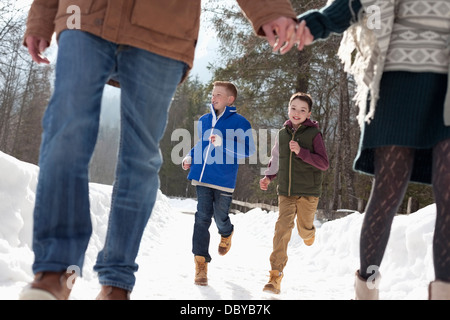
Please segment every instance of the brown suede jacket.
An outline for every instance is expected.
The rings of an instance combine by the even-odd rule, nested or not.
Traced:
[[[28,15],[27,28],[24,39],[29,35],[41,37],[45,39],[50,43],[52,35],[56,31],[56,40],[63,30],[68,29],[68,20],[73,19],[74,11],[69,7],[76,5],[81,10],[80,19],[81,30],[91,33],[114,43],[133,46],[167,57],[185,62],[191,69],[193,65],[194,54],[198,36],[201,8],[201,0],[76,0],[34,0]],[[251,23],[256,34],[264,37],[261,26],[282,16],[296,19],[296,15],[289,0],[236,0],[246,16]]]

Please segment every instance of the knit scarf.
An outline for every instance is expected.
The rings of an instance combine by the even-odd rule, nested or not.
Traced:
[[[448,78],[447,90],[446,97],[444,105],[444,123],[446,126],[450,126],[450,79]],[[450,77],[450,65],[449,63],[448,77]],[[448,42],[450,47],[450,36]]]
[[[353,20],[351,25],[343,35],[340,47],[338,51],[338,55],[344,65],[344,70],[353,75],[357,85],[356,92],[354,99],[359,108],[358,121],[362,128],[365,122],[370,123],[370,120],[374,117],[376,104],[379,98],[379,87],[385,64],[386,57],[389,46],[394,24],[396,0],[360,0],[364,10],[361,10],[359,18],[355,15],[358,13],[353,13]],[[449,81],[444,110],[444,119],[445,125],[450,126],[450,83]],[[348,0],[350,9],[353,0]],[[371,98],[368,100],[369,92]]]

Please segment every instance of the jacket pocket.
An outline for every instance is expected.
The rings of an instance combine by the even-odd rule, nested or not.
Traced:
[[[138,26],[163,34],[182,39],[191,40],[196,40],[198,36],[200,12],[201,12],[200,0],[191,1],[181,0],[170,0],[158,1],[136,0],[132,12],[131,23]]]
[[[94,0],[80,0],[76,1],[70,0],[59,0],[58,8],[56,16],[56,19],[67,15],[71,15],[74,13],[70,6],[75,6],[79,8],[81,14],[88,14],[91,12],[91,8]]]

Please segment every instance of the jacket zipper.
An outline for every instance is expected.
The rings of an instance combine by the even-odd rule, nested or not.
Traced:
[[[291,190],[292,172],[292,156],[293,152],[291,150],[289,160],[289,166],[288,183],[288,196],[292,195],[291,194]],[[295,132],[293,130],[292,137],[291,141],[294,140]]]
[[[212,143],[210,141],[208,147],[207,151],[206,156],[202,169],[201,174],[199,180],[199,182],[202,182],[202,179],[206,165],[209,154],[210,147]],[[214,129],[213,127],[212,129]]]
[[[205,167],[206,169],[207,160],[209,155],[209,151],[212,143],[209,141],[208,147],[205,160],[203,165],[199,180],[199,182],[202,182],[202,178],[204,173]],[[216,121],[214,125],[211,129],[211,134],[212,134],[215,127],[215,126],[222,116],[224,114],[221,114],[221,115]]]

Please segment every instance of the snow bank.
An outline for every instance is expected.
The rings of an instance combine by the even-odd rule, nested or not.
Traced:
[[[276,296],[261,292],[267,280],[270,267],[269,258],[271,252],[273,232],[278,213],[254,209],[245,214],[231,215],[235,230],[231,251],[224,257],[218,255],[217,248],[220,238],[214,224],[210,227],[211,237],[210,252],[213,258],[209,266],[209,287],[198,287],[193,284],[194,267],[191,245],[194,217],[191,213],[195,211],[196,203],[195,199],[170,199],[159,192],[156,204],[144,234],[137,260],[139,267],[136,286],[132,294],[133,299],[190,299],[194,300],[215,299],[349,299],[353,298],[353,287],[354,273],[359,264],[359,237],[363,215],[357,212],[340,219],[321,224],[316,222],[317,231],[315,244],[310,247],[305,246],[294,229],[288,251],[289,260],[285,269],[281,294]],[[0,299],[16,299],[20,291],[32,278],[31,265],[33,261],[33,254],[31,249],[32,215],[38,171],[38,167],[18,160],[0,152]],[[432,240],[435,218],[435,206],[431,205],[411,215],[395,217],[389,242],[381,268],[382,279],[379,296],[383,299],[427,299],[427,284],[434,279],[432,259]],[[96,273],[92,271],[98,251],[102,248],[106,232],[112,186],[91,183],[90,188],[90,197],[93,232],[86,254],[83,278],[78,279],[72,292],[71,299],[94,299],[99,289]]]

